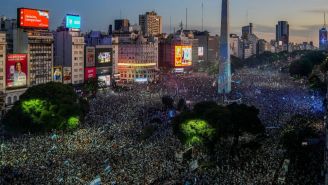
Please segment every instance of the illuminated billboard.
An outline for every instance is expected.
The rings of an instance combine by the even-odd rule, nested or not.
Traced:
[[[18,22],[18,27],[23,28],[31,28],[44,29],[48,29],[49,27],[49,12],[45,10],[40,10],[23,8],[19,8],[17,14],[18,14],[17,18]]]
[[[198,47],[198,56],[200,57],[204,56],[204,47]]]
[[[66,15],[66,28],[78,30],[81,28],[81,17],[77,15]]]
[[[85,78],[85,80],[87,80],[91,78],[96,78],[96,67],[88,67],[90,68],[85,68],[85,74],[84,72]]]
[[[62,67],[60,66],[55,66],[57,67],[53,67],[53,80],[54,82],[58,82],[62,83],[63,79]]]
[[[72,82],[72,72],[71,67],[63,67],[63,80],[64,84],[71,84]]]
[[[192,47],[190,46],[175,46],[175,67],[184,67],[191,66],[192,64]]]
[[[112,64],[112,48],[96,48],[96,66],[99,67],[111,66]]]
[[[94,67],[95,65],[95,48],[93,47],[86,47],[86,56],[85,58],[86,62],[85,66],[88,67]]]
[[[27,86],[27,54],[9,54],[7,55],[6,68],[6,87],[9,88],[14,88],[23,87]]]

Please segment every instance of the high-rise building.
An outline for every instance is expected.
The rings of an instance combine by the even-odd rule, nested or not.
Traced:
[[[5,32],[6,34],[7,49],[7,53],[13,53],[13,39],[14,29],[18,28],[17,27],[17,20],[15,19],[9,19],[5,17],[0,17],[0,31]]]
[[[319,32],[319,49],[322,50],[327,50],[328,48],[328,32],[326,28],[327,27],[324,27],[320,29]]]
[[[248,26],[243,26],[242,29],[242,39],[244,39],[248,40],[248,36],[252,34],[253,34],[253,24],[251,23],[250,22]]]
[[[46,83],[52,81],[53,56],[53,43],[54,41],[53,34],[47,30],[34,30],[18,28],[14,31],[14,53],[28,53],[29,72],[28,85],[32,86]]]
[[[231,55],[232,55],[238,58],[243,58],[243,43],[239,36],[235,34],[230,34],[230,51]]]
[[[141,27],[142,33],[146,36],[157,36],[160,34],[162,34],[162,17],[157,15],[157,13],[153,11],[151,12],[146,12],[145,14],[141,15],[139,15],[139,24]]]
[[[115,73],[120,75],[121,81],[130,82],[141,82],[154,81],[158,67],[158,38],[154,37],[150,37],[146,38],[141,35],[141,34],[136,37],[132,33],[129,38],[124,38],[124,35],[118,36],[118,62],[115,66]]]
[[[62,68],[67,74],[67,71],[71,71],[71,80],[66,80],[64,79],[63,83],[68,84],[74,84],[72,85],[82,84],[84,81],[84,37],[78,32],[68,31],[62,30],[64,31],[57,31],[55,37],[55,45],[56,49],[54,66],[57,67],[62,67]]]
[[[289,40],[289,25],[287,21],[278,21],[278,24],[276,26],[276,41],[278,44],[278,46],[282,47],[283,52],[288,50]]]
[[[130,23],[128,19],[118,19],[114,21],[114,32],[127,32],[129,31]]]
[[[80,31],[80,24],[76,25],[68,25],[64,20],[63,26],[58,28],[55,34],[55,57],[54,68],[58,69],[62,69],[63,76],[64,76],[62,80],[64,84],[71,84],[76,85],[84,83],[84,55],[85,57],[84,50],[85,52],[84,44],[85,46],[84,38]],[[80,16],[76,15],[71,19],[79,19],[80,21]],[[65,20],[69,19],[70,19],[71,15],[67,15]]]
[[[324,12],[324,25],[319,31],[319,49],[322,50],[328,50],[328,32],[326,26],[326,17]]]
[[[198,39],[198,47],[202,48],[203,54],[199,59],[203,61],[216,62],[218,61],[219,53],[219,40],[220,40],[218,35],[212,36],[206,31],[202,32],[195,32],[194,35],[195,39]]]
[[[230,59],[229,38],[229,0],[224,0],[222,1],[221,20],[221,27],[220,48],[220,52],[219,69],[218,80],[218,92],[219,94],[223,94],[230,93],[231,91],[231,63]]]

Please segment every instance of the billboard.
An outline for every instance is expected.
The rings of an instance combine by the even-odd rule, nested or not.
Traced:
[[[71,67],[63,67],[63,80],[64,84],[71,84],[72,82],[72,74]]]
[[[191,66],[192,64],[192,47],[190,46],[175,46],[175,67],[184,67]]]
[[[55,66],[57,67],[53,67],[53,81],[56,82],[62,83],[63,82],[63,78],[62,67],[60,66]]]
[[[49,12],[45,10],[40,10],[24,8],[19,8],[17,11],[17,13],[18,27],[23,28],[31,28],[44,29],[48,29],[49,27]]]
[[[7,55],[6,68],[6,87],[9,88],[16,88],[23,87],[27,86],[27,73],[28,69],[27,62],[27,54],[9,54]]]
[[[98,67],[107,66],[111,66],[112,64],[112,49],[110,48],[97,48],[96,51],[96,66]]]
[[[198,56],[200,57],[204,56],[204,48],[202,47],[198,47]]]
[[[88,67],[90,68],[85,68],[85,74],[84,72],[85,78],[83,79],[87,80],[91,78],[96,78],[96,67]]]
[[[81,26],[81,17],[77,15],[66,15],[66,28],[78,30],[80,30]]]
[[[98,80],[101,81],[105,82],[105,84],[107,87],[111,85],[111,76],[109,75],[105,75],[101,76],[98,76]]]
[[[85,66],[88,67],[94,67],[95,65],[95,48],[93,47],[86,47],[86,56],[85,58],[86,62]]]

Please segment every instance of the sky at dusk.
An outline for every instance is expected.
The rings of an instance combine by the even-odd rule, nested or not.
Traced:
[[[16,18],[16,8],[21,7],[46,9],[50,11],[51,30],[60,25],[66,13],[79,14],[82,18],[82,31],[99,30],[106,31],[109,24],[113,24],[114,19],[123,18],[128,18],[132,24],[138,23],[138,15],[148,11],[154,10],[163,17],[163,32],[170,32],[170,16],[172,21],[172,32],[174,27],[177,27],[182,20],[185,25],[185,16],[186,8],[188,8],[188,29],[201,29],[201,4],[204,3],[204,28],[214,34],[218,34],[220,29],[220,8],[221,0],[123,0],[1,0],[0,14],[12,18]],[[275,25],[278,20],[287,20],[290,25],[290,36],[292,42],[313,41],[317,46],[318,40],[318,31],[323,25],[323,12],[328,10],[328,0],[231,0],[231,17],[230,21],[231,25],[231,32],[240,34],[241,26],[246,25],[251,21],[254,25],[254,31],[259,37],[268,40],[274,39],[275,31]]]

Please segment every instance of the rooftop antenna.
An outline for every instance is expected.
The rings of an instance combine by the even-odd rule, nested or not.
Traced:
[[[249,11],[248,8],[246,13],[247,23],[246,24],[250,23],[249,22]]]
[[[170,35],[172,32],[172,28],[171,15],[170,18]]]
[[[204,6],[203,5],[203,0],[202,2],[202,31],[204,31],[203,26],[203,16],[204,18],[203,10]]]
[[[188,8],[186,8],[186,24],[185,28],[187,31],[188,27]]]
[[[326,15],[324,11],[324,26],[326,29]]]

